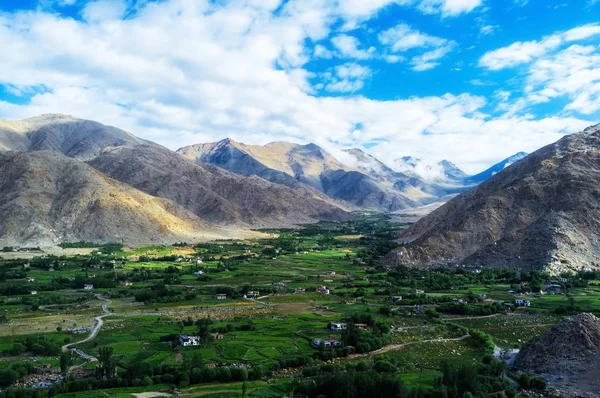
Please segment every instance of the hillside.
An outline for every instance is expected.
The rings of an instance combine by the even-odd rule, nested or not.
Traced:
[[[183,240],[203,240],[229,236],[227,231],[205,222],[190,212],[170,201],[150,196],[124,184],[106,177],[86,164],[66,157],[60,154],[46,151],[39,151],[31,153],[0,152],[0,213],[3,221],[0,225],[0,245],[9,246],[15,244],[50,245],[66,241],[127,242],[131,244],[152,243],[171,243]]]
[[[393,171],[374,158],[358,149],[347,150],[349,164],[343,163],[315,144],[301,145],[284,142],[275,142],[262,146],[241,144],[230,139],[226,139],[215,143],[193,145],[179,149],[178,153],[201,164],[210,164],[244,176],[254,175],[275,183],[293,187],[311,188],[326,195],[335,200],[339,200],[362,209],[385,211],[394,211],[435,201],[439,196],[418,185],[424,185],[418,180]]]
[[[120,129],[63,115],[45,115],[21,121],[0,121],[0,153],[10,151],[34,154],[50,152],[66,157],[87,170],[89,165],[95,168],[95,173],[80,172],[72,184],[74,190],[96,185],[92,180],[98,176],[122,182],[121,187],[138,195],[146,194],[146,199],[163,200],[183,212],[186,219],[193,216],[192,229],[180,225],[181,234],[147,224],[149,230],[166,232],[147,234],[123,234],[128,243],[150,239],[144,243],[156,242],[162,236],[166,241],[175,236],[234,235],[243,237],[250,229],[269,227],[287,227],[301,223],[310,223],[320,220],[346,220],[348,205],[332,199],[307,185],[293,187],[272,183],[256,176],[244,177],[210,165],[199,165],[157,144],[141,139]],[[87,224],[91,229],[76,231],[75,235],[87,233],[89,240],[100,240],[113,233],[114,225],[103,213],[91,213]],[[31,238],[22,230],[36,225],[36,218],[21,217],[21,223],[4,224],[3,236],[17,241]],[[51,196],[38,196],[37,208],[48,207],[67,199],[67,191],[55,190]],[[58,219],[50,217],[41,221],[42,229],[64,230]],[[132,212],[132,228],[136,228],[136,217],[144,218],[143,208],[134,206],[126,209]],[[2,209],[0,216],[8,215],[20,204],[9,200]],[[13,170],[16,164],[8,162],[3,166],[6,173],[18,174],[20,169]],[[24,192],[14,190],[13,195],[23,197]],[[227,226],[231,232],[226,234],[219,226]],[[60,181],[63,176],[56,176],[48,179]],[[31,175],[25,174],[18,179],[29,179]],[[49,242],[42,233],[40,241]],[[52,164],[64,162],[54,159]],[[113,206],[118,207],[118,200]]]
[[[255,176],[243,177],[209,165],[198,165],[165,148],[152,145],[116,148],[106,151],[88,164],[111,177],[129,184],[149,194],[170,199],[208,221],[222,225],[235,225],[242,228],[279,227],[295,224],[315,222],[320,219],[343,220],[347,218],[347,213],[331,202],[328,198],[301,187],[294,188],[272,183]]]
[[[600,320],[592,314],[583,313],[563,320],[543,334],[526,343],[522,348],[516,358],[514,366],[518,369],[539,374],[553,386],[561,389],[561,397],[576,397],[587,396],[597,392],[600,385],[597,374],[600,370]]]
[[[514,266],[544,268],[555,271],[585,267],[600,268],[600,208],[598,201],[600,192],[600,126],[587,128],[584,132],[567,136],[556,143],[543,148],[501,171],[477,187],[457,197],[422,219],[411,228],[401,234],[400,241],[409,243],[396,260],[407,265],[422,266],[453,264],[468,264],[488,266]]]
[[[0,119],[0,150],[31,151],[49,150],[62,153],[67,156],[83,160],[88,160],[98,155],[106,148],[147,143],[147,141],[138,138],[122,130],[93,121],[78,119],[71,116],[58,114],[49,114],[18,121],[9,121]]]

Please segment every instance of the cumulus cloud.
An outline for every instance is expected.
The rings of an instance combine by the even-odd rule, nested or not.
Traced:
[[[315,142],[328,148],[339,144],[361,147],[367,144],[380,143],[371,149],[372,154],[389,161],[406,154],[439,160],[446,157],[473,173],[500,156],[504,157],[520,150],[529,151],[554,140],[562,134],[582,128],[590,122],[568,117],[537,120],[516,116],[493,119],[484,112],[487,100],[467,93],[388,100],[369,99],[355,92],[371,78],[374,70],[353,60],[333,67],[326,78],[307,71],[307,63],[320,51],[320,56],[327,56],[328,47],[318,49],[307,43],[327,43],[339,21],[361,21],[373,16],[392,1],[358,2],[358,9],[344,9],[342,4],[323,0],[242,0],[230,2],[167,0],[151,2],[114,13],[92,12],[88,18],[77,20],[42,10],[0,14],[0,39],[3,55],[0,59],[0,83],[26,96],[30,101],[0,102],[0,117],[16,119],[52,112],[67,113],[120,127],[174,149],[189,144],[218,140],[228,136],[243,142],[262,144],[272,141]],[[427,44],[407,50],[421,52],[411,56],[409,66],[426,69],[443,57],[449,43],[426,39]],[[314,95],[316,81],[323,85],[323,92],[336,94]],[[395,56],[398,63],[407,52],[399,51]],[[436,2],[439,14],[447,2]],[[593,96],[579,102],[593,104]],[[395,1],[399,4],[421,4],[416,2]],[[356,45],[358,51],[369,51],[364,46]],[[125,13],[126,19],[114,18]],[[531,86],[539,84],[532,77]]]
[[[426,47],[424,48],[444,46],[448,41],[446,39],[429,35],[414,29],[407,24],[401,23],[392,28],[391,28],[380,33],[378,37],[382,44],[390,46],[391,50],[395,52],[408,50],[413,48]]]
[[[413,49],[427,50],[420,54],[412,57],[411,64],[414,71],[423,71],[431,69],[439,65],[439,60],[453,50],[456,45],[454,41],[426,34],[415,29],[404,23],[402,23],[380,33],[378,36],[380,43],[389,47],[392,52],[404,52]]]
[[[373,57],[376,50],[373,46],[367,49],[360,49],[360,41],[355,37],[344,34],[332,37],[331,42],[339,52],[341,57],[361,60],[365,60]]]
[[[513,114],[526,109],[530,106],[551,101],[557,98],[565,98],[569,101],[564,110],[574,111],[584,115],[591,115],[600,110],[600,71],[598,67],[600,60],[600,24],[588,24],[546,37],[539,41],[517,42],[503,48],[486,53],[480,60],[479,65],[493,71],[526,64],[526,68],[523,72],[524,78],[523,97],[511,104],[505,103],[499,108]]]
[[[569,42],[577,41],[587,39],[595,36],[600,35],[600,24],[589,24],[583,26],[577,27],[567,31],[548,36],[539,41],[515,42],[509,46],[505,47],[485,53],[479,61],[479,65],[491,70],[499,70],[516,66],[520,64],[527,63],[556,49]]]
[[[372,76],[372,72],[370,68],[354,63],[348,63],[336,66],[323,75],[326,84],[323,85],[325,90],[330,92],[349,93],[357,91],[363,88],[365,80],[366,80]]]
[[[464,13],[468,13],[481,6],[484,2],[483,0],[422,0],[419,5],[419,9],[426,13],[441,13],[445,17],[450,17],[459,15]]]

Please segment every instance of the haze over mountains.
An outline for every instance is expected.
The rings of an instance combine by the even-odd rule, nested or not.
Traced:
[[[401,172],[386,165],[360,149],[346,149],[342,162],[315,144],[301,145],[278,141],[264,146],[247,145],[227,139],[214,143],[194,145],[180,149],[178,153],[114,127],[69,116],[51,114],[20,121],[0,120],[0,216],[4,221],[0,227],[0,244],[56,244],[62,241],[87,240],[101,242],[115,241],[133,243],[172,242],[178,240],[195,240],[248,235],[253,228],[284,227],[321,220],[345,220],[353,210],[391,211],[416,207],[444,200],[469,188],[468,176],[449,162],[441,162],[445,172],[444,178],[424,179],[416,170]]]
[[[456,197],[418,222],[408,230],[401,234],[400,239],[408,244],[397,256],[397,261],[408,265],[425,266],[456,264],[545,268],[551,271],[575,270],[600,267],[600,142],[600,124],[579,133],[567,136],[555,143],[541,149],[502,170],[475,188]]]

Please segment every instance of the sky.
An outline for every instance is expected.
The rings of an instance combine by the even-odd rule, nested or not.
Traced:
[[[217,141],[227,137],[249,144],[265,144],[272,141],[313,142],[340,156],[342,148],[359,147],[389,164],[404,156],[420,157],[429,163],[447,159],[473,174],[519,151],[530,152],[600,121],[600,0],[161,0],[0,0],[0,119],[21,119],[47,113],[62,113],[114,125],[173,149],[196,143]]]

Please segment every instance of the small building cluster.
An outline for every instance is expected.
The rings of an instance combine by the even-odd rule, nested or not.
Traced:
[[[185,347],[186,346],[196,346],[200,345],[200,338],[196,336],[192,336],[180,335],[179,340],[181,345]]]
[[[92,290],[94,289],[94,285],[92,284],[85,284],[84,286],[84,290]]]
[[[323,295],[329,295],[330,293],[330,289],[323,285],[320,285],[316,287],[315,291]]]
[[[260,291],[248,291],[245,296],[245,298],[258,298],[260,295]]]
[[[529,300],[517,299],[515,301],[515,305],[520,306],[528,307],[532,305],[531,304]]]
[[[304,288],[297,288],[294,290],[294,294],[302,294],[306,292],[306,289]]]
[[[318,348],[322,347],[326,349],[329,349],[335,347],[341,347],[343,344],[334,336],[332,335],[324,339],[315,339],[312,343],[313,347]]]
[[[347,324],[345,323],[340,323],[332,322],[329,324],[329,328],[331,331],[340,332],[347,329]]]
[[[225,294],[216,294],[215,298],[218,300],[223,300],[227,298],[227,295]]]

